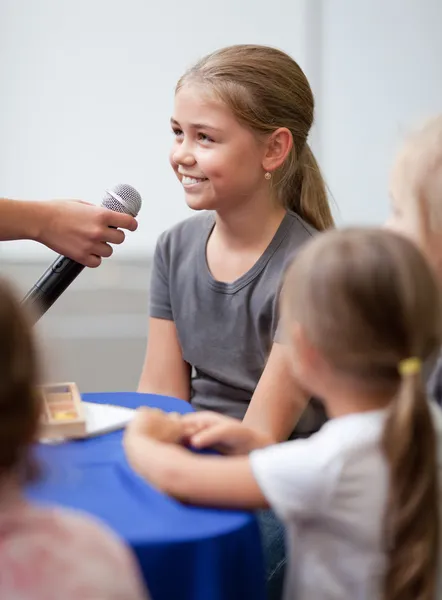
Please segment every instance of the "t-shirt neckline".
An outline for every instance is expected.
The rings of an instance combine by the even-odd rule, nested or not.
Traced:
[[[208,266],[206,253],[207,249],[207,243],[215,225],[215,215],[210,213],[207,220],[207,224],[202,238],[201,251],[199,252],[201,263],[201,267],[203,270],[209,286],[215,291],[226,294],[233,294],[246,286],[260,274],[286,236],[291,225],[292,219],[292,213],[287,211],[272,239],[267,247],[252,267],[246,272],[233,282],[224,282],[216,280],[213,276]]]

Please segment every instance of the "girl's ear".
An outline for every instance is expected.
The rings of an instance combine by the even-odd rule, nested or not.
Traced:
[[[293,148],[293,138],[289,129],[282,127],[273,132],[267,139],[266,144],[266,149],[262,164],[264,171],[271,173],[277,169],[283,164],[292,148]]]

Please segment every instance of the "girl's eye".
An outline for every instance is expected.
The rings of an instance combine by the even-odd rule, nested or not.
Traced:
[[[203,142],[214,142],[214,140],[208,136],[209,135],[203,133],[199,133],[198,135],[198,139]]]
[[[182,130],[181,130],[177,128],[173,128],[172,130],[174,135],[176,136],[174,137],[181,137],[183,134]]]

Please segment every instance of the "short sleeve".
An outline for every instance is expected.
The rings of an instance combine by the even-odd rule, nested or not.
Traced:
[[[151,317],[168,320],[173,320],[173,316],[170,293],[169,280],[169,262],[165,250],[164,236],[161,236],[157,243],[154,255],[153,266],[150,284],[150,300],[149,313]]]
[[[330,449],[323,436],[319,433],[308,439],[296,440],[274,445],[260,450],[256,450],[250,454],[251,467],[257,482],[260,488],[270,505],[282,520],[289,520],[295,518],[309,518],[317,516],[321,513],[334,486],[340,466],[339,459],[330,462]]]

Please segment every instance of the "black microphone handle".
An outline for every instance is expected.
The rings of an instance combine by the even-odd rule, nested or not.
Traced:
[[[23,304],[27,307],[31,305],[37,305],[38,314],[33,313],[35,320],[39,319],[54,303],[59,297],[75,279],[85,267],[81,264],[67,257],[60,255],[44,273],[33,287],[28,293],[23,300]]]

